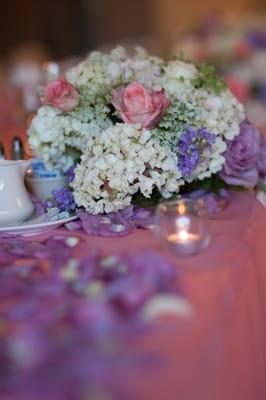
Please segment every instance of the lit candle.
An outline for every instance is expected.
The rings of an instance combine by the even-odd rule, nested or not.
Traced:
[[[176,233],[175,233],[168,235],[167,240],[168,245],[172,251],[179,255],[190,255],[194,254],[198,252],[198,249],[201,243],[201,238],[199,234],[192,233],[188,232],[185,230],[181,230]]]
[[[210,235],[206,223],[198,214],[197,204],[191,200],[181,199],[181,200],[165,202],[160,204],[157,208],[156,216],[155,229],[158,236],[166,248],[178,256],[189,256],[197,254],[203,251],[208,245],[210,241]]]
[[[182,243],[180,244],[187,243],[193,241],[197,241],[201,238],[200,237],[199,235],[190,233],[184,230],[179,231],[181,232],[170,234],[168,237],[168,241],[171,243]]]

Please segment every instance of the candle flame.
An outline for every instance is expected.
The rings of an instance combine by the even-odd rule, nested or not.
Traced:
[[[179,231],[179,236],[181,241],[187,241],[188,239],[188,232],[184,230],[180,230],[182,231]]]
[[[184,215],[186,212],[186,207],[184,202],[180,202],[178,205],[178,214],[180,215]]]

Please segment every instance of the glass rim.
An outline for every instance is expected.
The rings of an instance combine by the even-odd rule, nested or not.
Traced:
[[[156,210],[157,214],[159,212],[167,212],[167,208],[170,211],[171,208],[177,208],[183,204],[188,212],[191,212],[193,209],[195,212],[199,212],[204,207],[203,203],[201,199],[181,198],[180,199],[170,200],[166,200],[160,201],[157,205]]]

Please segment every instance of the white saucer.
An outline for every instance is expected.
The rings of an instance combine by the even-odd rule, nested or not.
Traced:
[[[16,236],[26,236],[35,235],[51,231],[66,223],[77,219],[76,215],[63,218],[57,218],[53,220],[47,220],[47,215],[45,214],[40,216],[34,216],[28,220],[19,224],[19,225],[0,226],[0,237],[7,236],[7,237]]]

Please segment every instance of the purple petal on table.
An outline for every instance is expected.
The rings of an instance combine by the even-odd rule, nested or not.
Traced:
[[[156,291],[151,281],[150,281],[139,276],[129,276],[129,277],[115,281],[107,287],[107,293],[108,299],[112,301],[120,308],[125,312],[131,310],[135,311],[139,309]]]
[[[113,255],[114,256],[105,257],[100,260],[99,261],[95,275],[96,279],[99,279],[104,282],[110,283],[110,282],[119,278],[128,276],[129,272],[128,266],[127,263],[127,259]]]
[[[106,215],[91,215],[87,213],[83,210],[77,210],[77,214],[81,221],[84,231],[89,234],[93,235],[97,235],[109,237],[114,236],[114,237],[123,236],[129,233],[131,229],[130,227],[118,224],[112,223],[111,219]]]
[[[48,249],[50,253],[50,259],[52,263],[52,265],[56,266],[60,266],[64,264],[66,262],[70,255],[70,249],[67,244],[63,241],[54,240],[53,238],[49,239],[45,242],[45,245]]]
[[[32,291],[32,295],[41,298],[47,299],[49,296],[49,299],[54,301],[55,298],[59,298],[63,296],[65,291],[65,287],[66,285],[64,281],[57,275],[56,276],[55,274],[50,277],[42,277],[42,281],[40,282],[35,282],[35,286],[33,286]]]
[[[105,302],[99,301],[94,301],[86,300],[80,303],[75,312],[75,319],[90,335],[92,334],[96,335],[109,333],[108,331],[112,330],[118,322],[118,317],[111,305]]]
[[[127,339],[146,328],[139,317],[141,306],[154,295],[161,292],[176,293],[178,272],[176,268],[152,251],[145,251],[129,257],[112,255],[102,257],[99,251],[94,251],[81,261],[72,258],[70,249],[64,240],[52,238],[39,244],[47,249],[47,256],[44,260],[38,256],[39,251],[36,241],[26,240],[15,241],[15,251],[20,253],[20,244],[25,243],[25,257],[32,249],[37,255],[31,254],[34,264],[29,266],[23,265],[4,267],[0,269],[1,326],[0,357],[0,385],[4,384],[5,389],[11,399],[15,388],[29,400],[52,398],[79,398],[81,387],[83,395],[89,393],[91,383],[95,389],[95,381],[100,388],[113,383],[114,365],[118,364],[120,350]],[[122,368],[128,363],[127,373],[132,365],[132,353],[128,347],[126,364],[123,351]],[[2,241],[2,250],[6,252],[14,245],[9,241]],[[44,261],[48,263],[48,268],[42,268]],[[83,286],[81,291],[76,290],[81,283]],[[54,258],[56,254],[60,260],[55,262]],[[143,356],[140,360],[143,368]],[[99,288],[101,295],[96,295]],[[65,261],[65,254],[69,255]]]
[[[223,198],[228,199],[230,198],[230,194],[229,191],[224,188],[222,188],[219,192],[219,196]]]
[[[19,368],[23,371],[23,369],[31,369],[38,366],[42,362],[46,359],[47,354],[48,350],[47,341],[40,330],[36,326],[33,320],[32,322],[26,323],[19,326],[7,340],[7,352],[9,357],[13,364]]]
[[[159,291],[168,290],[175,288],[176,283],[179,276],[179,272],[177,268],[172,265],[166,259],[160,255],[152,251],[143,251],[132,256],[128,260],[128,264],[129,268],[132,272],[140,275],[148,277]]]
[[[151,225],[155,224],[154,223],[154,214],[151,210],[140,208],[136,208],[134,212],[133,223],[136,228],[143,229],[149,229]]]
[[[47,259],[45,258],[49,257],[50,251],[49,246],[47,247],[46,243],[40,243],[36,241],[31,241],[27,242],[23,241],[21,242],[24,243],[26,253],[25,255],[29,257],[32,256],[36,258],[43,259]]]
[[[17,322],[21,320],[23,321],[24,320],[29,318],[33,318],[35,316],[39,309],[39,303],[37,299],[38,298],[32,299],[28,297],[27,296],[24,300],[20,300],[18,304],[14,305],[13,305],[8,314],[8,318],[11,322],[12,320]]]
[[[0,295],[1,301],[5,301],[8,297],[15,295],[20,294],[20,295],[26,292],[28,287],[28,283],[26,281],[14,279],[14,277],[10,275],[8,276],[1,276],[1,290]]]
[[[65,227],[70,230],[73,231],[81,230],[82,228],[82,224],[80,220],[73,220],[75,221],[71,221],[65,224]]]
[[[130,225],[131,223],[132,218],[134,214],[134,209],[133,205],[130,205],[119,211],[107,214],[107,218],[110,219],[111,222],[117,225]]]
[[[9,264],[13,263],[16,259],[17,257],[15,255],[0,248],[0,267],[3,267],[8,265]]]
[[[205,208],[210,215],[215,214],[223,210],[229,203],[229,195],[227,191],[225,190],[221,190],[219,195],[217,195],[213,193],[209,193],[203,197],[203,201],[204,205]]]
[[[79,276],[75,287],[80,289],[88,285],[88,282],[95,278],[98,268],[100,257],[100,252],[99,250],[95,250],[90,254],[83,259],[79,264],[78,269],[78,274]]]
[[[151,210],[141,209],[134,209],[134,205],[130,205],[122,210],[103,215],[94,215],[90,214],[83,209],[77,209],[77,215],[80,220],[67,224],[67,227],[72,230],[77,230],[81,228],[88,234],[110,237],[118,237],[127,235],[135,228],[148,229],[153,223],[153,214]]]
[[[205,208],[207,209],[208,213],[213,214],[218,212],[219,210],[219,206],[216,195],[214,193],[210,193],[206,195],[203,200]]]
[[[101,236],[112,237],[119,237],[124,236],[128,234],[132,231],[133,227],[121,224],[107,223],[101,223],[99,227],[99,233]]]

